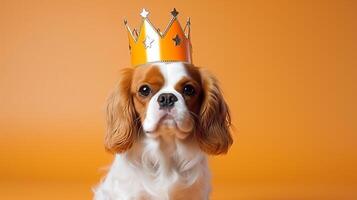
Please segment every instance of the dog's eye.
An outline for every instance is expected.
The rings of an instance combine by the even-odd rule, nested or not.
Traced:
[[[150,95],[151,91],[151,89],[148,85],[144,85],[139,88],[139,93],[140,95],[145,97]]]
[[[186,96],[191,96],[195,95],[195,90],[193,86],[189,84],[188,84],[184,86],[183,89],[183,94],[188,95]]]

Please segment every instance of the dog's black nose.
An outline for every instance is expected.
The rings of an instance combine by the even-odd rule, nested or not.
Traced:
[[[169,108],[173,107],[175,102],[179,100],[178,99],[174,94],[170,93],[164,93],[160,94],[157,100],[159,104],[160,108]]]

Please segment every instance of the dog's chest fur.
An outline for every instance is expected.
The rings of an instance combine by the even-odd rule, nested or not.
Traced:
[[[207,159],[205,155],[194,142],[190,142],[190,138],[183,141],[175,138],[173,134],[168,133],[158,138],[154,138],[142,137],[130,150],[123,154],[117,154],[108,174],[104,181],[95,191],[95,199],[101,200],[104,199],[108,200],[131,199],[153,199],[157,200],[176,199],[208,199],[208,195],[210,190],[210,176],[207,163]]]

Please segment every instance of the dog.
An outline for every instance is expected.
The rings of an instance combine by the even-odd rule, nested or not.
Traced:
[[[125,200],[134,199],[157,200],[194,200],[209,199],[211,188],[207,155],[226,154],[233,141],[230,131],[231,122],[229,109],[223,97],[217,79],[205,69],[183,62],[160,62],[143,65],[135,68],[125,68],[120,73],[120,78],[115,88],[107,100],[106,113],[107,128],[105,138],[105,148],[116,155],[107,175],[95,190],[94,200]]]

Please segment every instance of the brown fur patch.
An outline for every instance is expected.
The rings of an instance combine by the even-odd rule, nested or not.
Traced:
[[[136,120],[137,116],[135,110],[132,97],[130,91],[134,70],[131,68],[124,68],[120,73],[120,77],[117,85],[110,95],[107,100],[106,113],[106,123],[105,148],[109,151],[115,153],[122,152],[130,148],[137,137],[138,137],[140,124],[138,124]]]
[[[138,114],[141,120],[141,122],[143,122],[147,109],[148,104],[152,96],[156,94],[161,88],[164,85],[165,81],[163,75],[162,75],[160,70],[157,66],[153,65],[147,65],[145,66],[141,66],[135,69],[135,72],[133,76],[133,81],[131,87],[131,92],[134,100],[134,104],[136,111]],[[140,87],[143,85],[148,85],[151,89],[152,91],[150,95],[146,97],[140,96],[138,92]]]
[[[198,68],[192,65],[186,64],[185,63],[185,68],[189,76],[190,77],[183,77],[174,87],[176,91],[180,92],[183,97],[184,97],[186,105],[190,111],[196,114],[196,115],[199,114],[200,103],[202,98],[201,89],[202,91],[201,78],[200,73]],[[184,95],[183,93],[183,89],[186,84],[189,84],[193,86],[195,90],[195,95],[191,96]]]
[[[200,116],[200,121],[198,130],[196,132],[197,139],[202,150],[210,154],[219,154],[226,153],[233,142],[230,131],[231,120],[228,106],[225,101],[218,83],[217,79],[212,74],[205,70],[200,69],[201,79],[202,77],[203,96],[202,103],[199,116]]]

